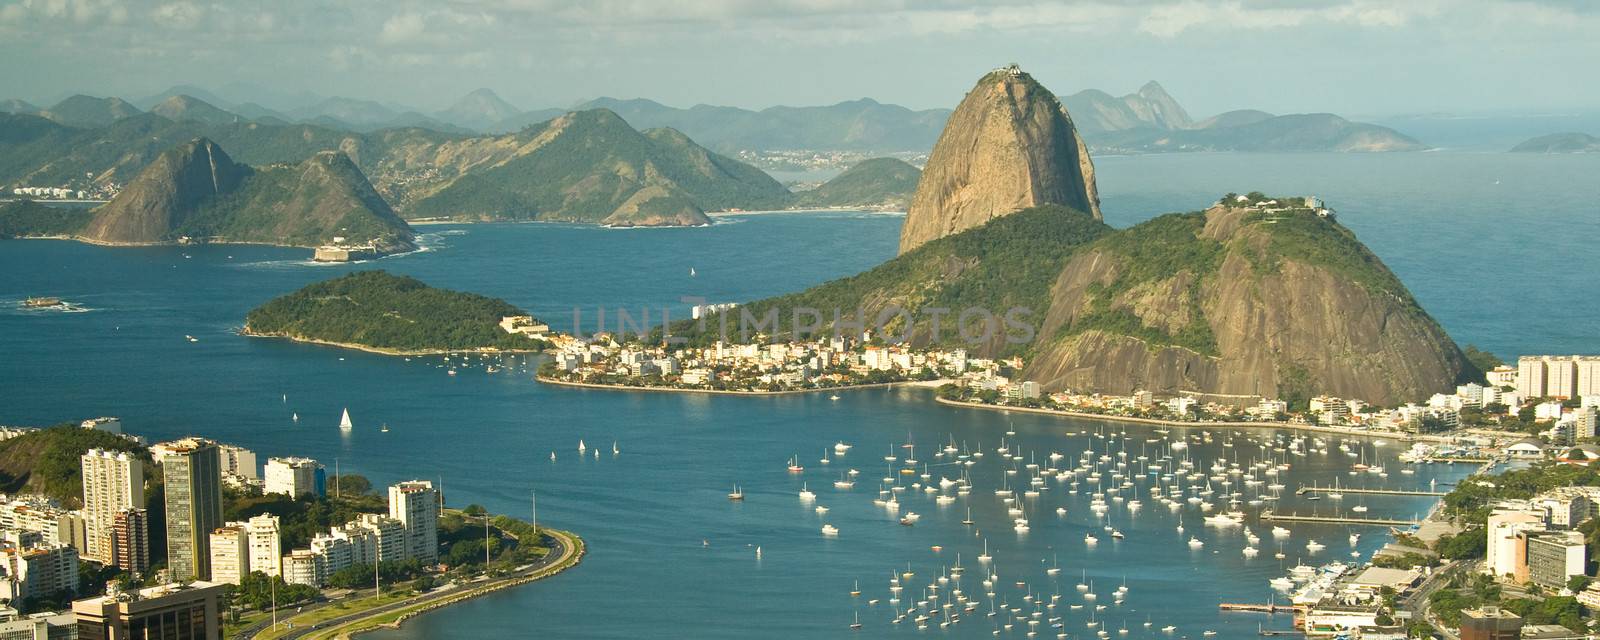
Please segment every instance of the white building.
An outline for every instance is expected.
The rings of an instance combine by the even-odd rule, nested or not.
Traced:
[[[66,544],[50,544],[26,549],[11,547],[0,551],[0,590],[0,596],[19,603],[24,598],[53,596],[62,591],[76,591],[79,587],[79,556],[77,550]]]
[[[144,490],[144,465],[137,455],[126,452],[92,449],[80,457],[83,497],[84,542],[83,557],[108,565],[114,562],[113,530],[117,513],[130,509],[144,509],[146,505]]]
[[[209,535],[210,571],[210,581],[215,583],[240,584],[244,576],[251,572],[249,540],[246,526],[241,523],[234,522],[213,530]]]
[[[296,498],[305,495],[322,495],[324,468],[314,460],[301,457],[275,457],[268,460],[265,467],[264,492],[288,495]]]
[[[312,586],[320,586],[317,575],[317,562],[315,554],[309,549],[293,550],[290,554],[282,556],[281,563],[284,581],[289,584],[298,584]]]
[[[413,480],[390,486],[388,494],[389,516],[403,524],[406,534],[405,557],[418,559],[424,566],[436,564],[438,560],[438,544],[437,533],[439,512],[441,507],[438,494],[431,482],[424,480]]]
[[[1520,534],[1529,531],[1535,531],[1544,529],[1545,512],[1526,503],[1508,502],[1496,507],[1488,517],[1487,526],[1488,541],[1484,566],[1485,572],[1497,578],[1515,578],[1526,573],[1526,555],[1525,540]]]
[[[260,572],[270,576],[281,576],[281,564],[282,550],[279,517],[269,514],[262,514],[248,519],[246,527],[248,537],[249,565],[251,571]]]
[[[260,476],[257,470],[257,456],[253,451],[232,445],[218,445],[221,473],[225,478],[231,476],[253,480],[259,480]]]

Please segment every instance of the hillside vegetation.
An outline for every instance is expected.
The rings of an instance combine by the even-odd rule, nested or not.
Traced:
[[[79,233],[92,217],[90,210],[79,207],[52,207],[29,200],[0,203],[0,239],[53,236],[70,236]]]
[[[70,508],[80,508],[82,495],[81,455],[92,449],[134,452],[148,464],[152,461],[146,448],[110,432],[83,428],[69,424],[33,431],[0,443],[0,492],[11,494],[33,493],[49,497]]]
[[[913,165],[894,158],[875,158],[860,162],[815,189],[795,194],[793,208],[849,208],[902,209],[908,206],[922,172]]]
[[[524,311],[500,299],[430,287],[416,279],[380,271],[362,271],[313,284],[270,301],[247,313],[244,330],[245,334],[340,344],[394,352],[436,352],[490,349],[511,350],[535,350],[543,347],[541,341],[504,332],[498,325],[504,316],[528,315]]]

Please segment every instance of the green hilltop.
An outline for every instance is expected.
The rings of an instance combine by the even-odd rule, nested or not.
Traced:
[[[903,209],[908,206],[922,172],[915,166],[895,158],[873,158],[856,164],[813,190],[797,193],[791,208],[846,208]]]
[[[394,275],[383,271],[362,271],[316,283],[276,298],[248,312],[243,333],[254,336],[279,337],[400,353],[431,353],[476,350],[536,350],[543,347],[542,341],[505,332],[499,325],[503,317],[529,314],[501,299],[431,287],[411,277]]]

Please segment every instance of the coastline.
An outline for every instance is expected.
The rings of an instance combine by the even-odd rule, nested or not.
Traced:
[[[876,210],[860,207],[841,207],[839,208],[804,208],[773,210],[743,211],[727,211],[705,212],[705,215],[712,218],[723,217],[796,213],[837,213],[841,212],[862,213],[896,216],[903,216],[907,213],[902,210]]]
[[[1387,432],[1381,433],[1349,428],[1282,422],[1219,422],[1181,421],[1129,416],[1120,416],[1061,410],[1021,407],[1013,407],[951,400],[936,397],[935,401],[940,404],[957,407],[1031,413],[1063,417],[1127,423],[1194,428],[1243,428],[1295,430],[1361,437],[1388,438],[1399,441],[1447,443],[1450,439],[1440,436]]]
[[[500,349],[438,349],[410,351],[378,347],[353,343],[346,343],[308,338],[283,334],[253,332],[246,327],[239,330],[238,335],[254,338],[286,340],[292,342],[334,347],[391,356],[418,356],[445,355],[462,353],[475,354],[519,354],[544,353],[540,350]]]
[[[554,529],[542,529],[550,536],[560,541],[562,552],[550,565],[532,570],[522,575],[506,578],[481,586],[466,586],[458,592],[443,594],[436,598],[366,615],[331,626],[307,629],[297,637],[312,640],[354,637],[361,634],[384,629],[400,629],[408,619],[452,605],[502,590],[527,584],[557,575],[580,564],[587,552],[587,547],[582,538],[572,532]]]
[[[684,388],[657,386],[635,386],[574,382],[539,376],[535,376],[536,380],[542,383],[560,386],[618,391],[667,392],[692,393],[756,397],[754,396],[775,396],[876,388],[887,388],[899,386],[929,386],[930,382],[944,382],[942,381],[908,381],[827,387],[821,387],[813,389],[793,389],[777,391],[754,390],[750,391]]]

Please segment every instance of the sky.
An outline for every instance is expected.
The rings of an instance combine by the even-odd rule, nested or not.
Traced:
[[[1551,113],[1600,109],[1600,3],[1583,0],[1100,0],[1087,2],[902,0],[432,0],[280,0],[223,2],[120,0],[0,0],[0,98],[22,98],[44,105],[73,93],[139,99],[179,84],[202,86],[232,101],[256,100],[275,108],[292,108],[308,94],[349,96],[434,111],[483,86],[522,109],[564,107],[592,97],[645,97],[678,107],[702,103],[746,107],[829,104],[864,97],[916,108],[953,107],[984,71],[1014,61],[1058,94],[1094,87],[1120,96],[1156,79],[1197,118],[1237,108],[1376,116],[1411,114]]]

